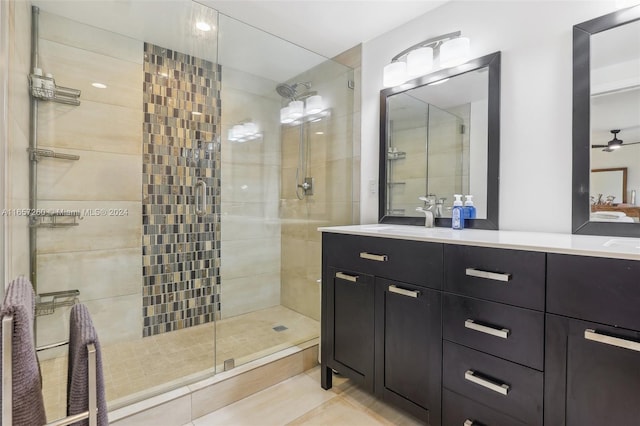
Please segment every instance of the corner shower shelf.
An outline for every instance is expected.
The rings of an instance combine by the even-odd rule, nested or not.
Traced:
[[[38,294],[36,298],[36,316],[50,315],[54,313],[57,308],[68,306],[72,306],[78,302],[78,298],[80,291],[76,289],[70,290]]]
[[[29,82],[30,92],[33,97],[41,100],[50,101],[77,106],[81,104],[79,98],[82,91],[79,90],[56,85],[55,80],[52,78],[33,74],[29,74]]]
[[[82,218],[80,211],[64,211],[62,212],[46,213],[42,215],[34,215],[30,216],[30,226],[37,228],[60,228],[77,226],[80,224],[76,221]],[[72,219],[72,221],[63,222],[59,222],[58,219],[63,217]],[[44,221],[45,217],[49,220]]]
[[[46,158],[51,158],[69,160],[79,160],[80,156],[71,154],[58,153],[54,151],[45,149],[30,149],[30,148],[26,150],[31,154],[31,160],[37,161],[41,158],[45,157]]]

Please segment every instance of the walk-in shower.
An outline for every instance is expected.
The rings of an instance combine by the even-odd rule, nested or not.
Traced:
[[[313,339],[319,336],[320,236],[316,227],[352,223],[353,113],[352,70],[193,2],[131,3],[33,1],[40,9],[36,53],[43,76],[28,62],[29,47],[13,56],[14,81],[42,82],[50,72],[58,85],[77,89],[81,100],[79,106],[25,93],[23,101],[35,103],[32,125],[38,141],[30,155],[36,155],[34,206],[46,212],[74,212],[78,214],[37,218],[42,226],[32,227],[32,256],[25,255],[29,240],[29,223],[11,234],[11,274],[31,275],[40,296],[37,336],[48,419],[63,417],[66,347],[57,345],[65,339],[70,305],[78,299],[89,308],[101,341],[108,405],[111,410]],[[16,36],[28,41],[31,15],[29,2],[17,2]],[[281,122],[282,109],[292,102],[303,102],[303,115],[285,126]],[[259,131],[251,138],[228,139],[229,129],[249,123]],[[29,164],[28,139],[12,138],[11,152],[25,152],[24,165]],[[313,194],[298,187],[306,176],[313,176]],[[29,170],[11,175],[28,189]],[[271,52],[263,67],[256,63],[256,52]],[[28,129],[28,108],[17,107],[16,116],[24,110],[24,129]],[[206,32],[192,24],[207,21],[214,30]],[[287,66],[270,69],[273,61]],[[64,300],[46,294],[67,294]]]

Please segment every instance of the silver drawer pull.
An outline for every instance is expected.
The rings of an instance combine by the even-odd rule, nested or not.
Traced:
[[[474,370],[469,370],[465,372],[465,379],[498,393],[503,395],[507,395],[510,389],[509,385],[502,383],[495,383],[486,379],[476,376]]]
[[[605,344],[640,352],[640,342],[633,341],[606,335],[600,334],[592,329],[586,329],[584,333],[584,338],[588,340],[594,341]]]
[[[510,330],[505,328],[499,329],[479,324],[475,322],[471,319],[467,319],[465,322],[465,327],[473,330],[487,334],[505,339],[507,339],[510,333]]]
[[[511,281],[511,274],[505,273],[499,273],[486,271],[473,268],[466,268],[466,275],[481,278],[505,282]]]
[[[336,272],[335,277],[341,279],[352,282],[357,282],[359,277],[359,276],[356,275],[356,276],[343,273],[344,272]]]
[[[414,291],[401,288],[400,288],[395,285],[389,285],[388,290],[389,292],[414,298],[418,298],[420,294],[420,292],[418,291]]]
[[[384,262],[388,261],[388,256],[386,255],[382,255],[369,253],[365,252],[362,252],[359,254],[360,258],[382,262]]]

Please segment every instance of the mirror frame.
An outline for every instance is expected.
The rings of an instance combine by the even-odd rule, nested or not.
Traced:
[[[487,142],[488,148],[487,163],[487,219],[471,219],[465,220],[465,228],[498,230],[499,220],[499,167],[500,145],[500,72],[501,52],[499,51],[472,60],[455,67],[439,70],[435,72],[409,81],[401,85],[381,90],[380,95],[380,122],[379,173],[378,192],[379,196],[378,211],[379,223],[386,223],[424,226],[424,217],[389,216],[385,214],[387,191],[387,147],[388,133],[387,118],[389,114],[387,101],[390,96],[400,93],[441,80],[483,68],[488,68],[488,124],[487,128],[488,136]],[[451,218],[435,218],[434,225],[438,227],[451,227]],[[416,208],[421,204],[416,198]]]
[[[590,222],[590,196],[589,192],[591,167],[590,162],[590,99],[591,95],[590,86],[590,60],[591,36],[598,33],[623,25],[640,20],[640,5],[624,9],[578,24],[573,27],[573,105],[572,138],[573,150],[572,167],[572,234],[640,237],[640,224],[599,222]]]

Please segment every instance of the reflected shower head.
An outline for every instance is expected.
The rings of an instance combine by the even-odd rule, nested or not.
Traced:
[[[281,83],[276,86],[276,90],[279,95],[284,98],[293,100],[296,98],[298,86],[303,86],[307,89],[311,88],[311,82],[304,82],[302,83],[295,83],[291,85],[285,83]]]

